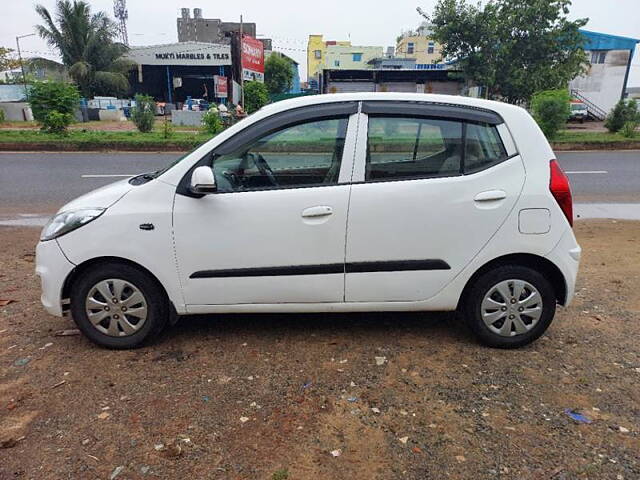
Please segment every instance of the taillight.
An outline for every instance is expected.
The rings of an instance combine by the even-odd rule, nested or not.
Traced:
[[[561,168],[557,161],[555,159],[550,161],[550,191],[568,220],[570,225],[573,226],[573,212],[572,197],[568,178]]]

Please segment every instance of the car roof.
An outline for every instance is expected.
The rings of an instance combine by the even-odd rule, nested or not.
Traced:
[[[358,93],[340,93],[313,95],[302,96],[273,103],[263,107],[260,111],[267,115],[290,109],[326,103],[356,101],[404,101],[434,103],[464,106],[487,109],[499,113],[514,109],[520,110],[520,107],[496,101],[453,95],[387,92],[362,92]]]

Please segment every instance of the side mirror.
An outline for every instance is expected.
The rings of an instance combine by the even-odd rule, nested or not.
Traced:
[[[192,172],[190,187],[191,192],[195,194],[204,195],[214,193],[217,191],[213,170],[211,167],[205,166],[199,166]]]

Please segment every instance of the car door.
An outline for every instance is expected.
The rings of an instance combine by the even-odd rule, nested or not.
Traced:
[[[354,126],[349,126],[350,117],[356,118],[357,103],[341,103],[302,108],[268,117],[230,138],[194,166],[209,165],[213,168],[218,192],[198,198],[190,194],[184,183],[189,181],[189,172],[176,192],[173,215],[176,258],[186,305],[208,305],[340,302],[344,301],[344,257],[346,222],[355,139]]]
[[[476,256],[504,222],[519,196],[525,177],[524,167],[511,142],[505,148],[500,132],[508,135],[500,117],[494,113],[448,106],[403,102],[364,102],[362,112],[366,117],[359,135],[350,204],[346,252],[345,298],[347,302],[417,301],[430,299],[445,286]]]

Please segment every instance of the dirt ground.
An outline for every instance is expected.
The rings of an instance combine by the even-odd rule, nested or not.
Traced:
[[[34,274],[33,253],[38,229],[0,228],[0,298],[17,301],[0,308],[0,479],[6,479],[369,479],[640,479],[640,223],[606,221],[579,221],[575,229],[585,252],[576,301],[570,308],[560,310],[548,334],[532,346],[515,351],[491,350],[478,345],[466,329],[448,314],[254,315],[186,318],[149,348],[117,352],[98,348],[80,336],[55,336],[56,331],[73,328],[72,321],[48,316],[40,306],[38,281]],[[592,423],[582,423],[569,417],[567,409],[583,415]],[[375,357],[386,357],[380,366]]]

